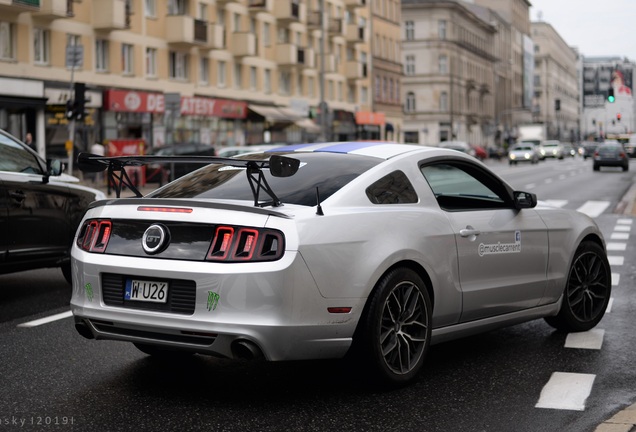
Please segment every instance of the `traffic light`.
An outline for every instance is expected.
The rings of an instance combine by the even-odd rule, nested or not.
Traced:
[[[78,120],[83,120],[84,116],[85,104],[85,90],[86,86],[85,83],[76,82],[74,85],[74,104],[73,109],[74,117]]]
[[[66,118],[70,120],[71,119],[74,117],[74,104],[73,100],[68,99],[66,103],[66,107],[65,114]]]
[[[621,117],[622,117],[620,113],[617,113],[616,116],[617,121],[619,122],[621,121]]]
[[[615,102],[614,90],[613,87],[610,87],[608,90],[608,92],[607,101],[611,103]]]

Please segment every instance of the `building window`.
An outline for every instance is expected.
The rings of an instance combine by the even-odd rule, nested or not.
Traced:
[[[368,94],[369,92],[368,87],[364,86],[363,85],[360,89],[360,103],[363,104],[367,104],[369,100],[369,96]]]
[[[34,64],[48,64],[50,60],[50,31],[42,29],[35,28],[33,31],[34,41]]]
[[[447,28],[447,24],[446,20],[440,20],[438,23],[438,35],[439,39],[444,40],[445,40],[447,36],[446,34]]]
[[[14,26],[12,23],[6,22],[0,22],[0,59],[7,60],[13,60],[15,55],[15,51],[14,44],[15,46]]]
[[[440,111],[443,112],[447,112],[448,110],[448,96],[447,92],[441,92],[440,97]]]
[[[264,73],[264,87],[263,89],[266,94],[270,94],[272,91],[272,89],[271,70],[265,68]]]
[[[227,80],[226,75],[226,71],[227,65],[226,61],[219,60],[217,64],[218,68],[217,85],[218,87],[222,87],[222,88],[226,87],[226,82]]]
[[[170,52],[169,57],[169,77],[172,79],[183,80],[187,80],[189,75],[188,64],[188,54],[183,53],[179,52]]]
[[[133,45],[127,44],[122,44],[122,72],[126,75],[134,75],[134,49]]]
[[[405,111],[408,113],[414,113],[416,110],[416,101],[414,92],[408,92],[406,96],[405,107]]]
[[[355,103],[356,91],[356,86],[354,85],[349,85],[348,88],[348,100],[346,100],[350,103]]]
[[[109,48],[108,40],[100,39],[95,40],[95,68],[96,72],[108,72],[108,64]]]
[[[242,85],[242,65],[239,63],[235,63],[234,66],[234,78],[233,83],[235,88],[240,89]]]
[[[209,58],[205,57],[201,57],[200,59],[199,68],[199,83],[202,85],[208,85],[209,83]]]
[[[448,73],[448,57],[445,55],[440,55],[438,60],[439,62],[439,73],[443,75],[449,74]]]
[[[280,94],[285,95],[289,95],[291,92],[291,75],[289,71],[280,71],[279,76],[279,88]]]
[[[414,22],[412,21],[406,21],[405,24],[405,39],[410,41],[415,39],[414,34]]]
[[[264,21],[263,26],[263,45],[269,47],[271,44],[271,35],[270,37],[271,31],[271,27],[270,23]]]
[[[151,77],[157,77],[157,48],[146,48],[146,76]]]
[[[315,81],[314,77],[308,77],[307,82],[307,96],[310,97],[314,97],[315,93],[314,89],[315,85]]]
[[[150,18],[154,18],[157,16],[156,11],[156,0],[145,0],[145,16]]]
[[[407,55],[406,58],[405,71],[405,75],[415,75],[415,56],[413,55]]]
[[[187,0],[168,0],[168,15],[187,15]]]
[[[419,133],[416,131],[405,131],[404,134],[404,142],[406,143],[415,144],[419,144]]]
[[[250,68],[250,90],[256,90],[257,88],[257,71],[256,67],[252,66]]]

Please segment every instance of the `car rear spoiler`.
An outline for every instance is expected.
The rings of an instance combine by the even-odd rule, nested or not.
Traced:
[[[279,155],[271,155],[268,160],[254,160],[208,156],[161,156],[153,155],[145,156],[141,155],[109,157],[82,152],[78,156],[78,168],[84,172],[101,172],[107,170],[109,182],[114,185],[116,197],[120,197],[123,186],[128,187],[138,198],[143,196],[136,187],[124,167],[131,166],[140,166],[153,163],[188,163],[217,164],[246,169],[247,176],[254,198],[254,205],[263,207],[267,205],[280,206],[281,202],[269,186],[263,174],[263,169],[268,169],[273,177],[290,177],[296,173],[300,165],[300,160]],[[271,202],[260,203],[259,197],[261,189],[272,198]]]

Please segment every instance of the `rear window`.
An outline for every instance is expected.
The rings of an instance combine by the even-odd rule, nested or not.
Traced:
[[[284,203],[312,206],[316,205],[316,187],[322,202],[361,174],[382,162],[382,159],[357,155],[349,155],[321,152],[315,153],[278,153],[300,160],[301,165],[297,173],[290,177],[282,178],[271,176],[268,170],[264,170],[265,179],[279,199]],[[194,198],[240,200],[254,201],[245,169],[229,167],[224,165],[212,164],[179,179],[164,188],[151,193],[147,197],[170,198]],[[238,156],[239,159],[266,160],[272,153]],[[268,195],[261,190],[260,200],[269,200]]]

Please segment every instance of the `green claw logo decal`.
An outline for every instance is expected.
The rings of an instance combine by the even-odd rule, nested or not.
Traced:
[[[210,311],[215,310],[218,304],[220,298],[219,294],[212,291],[208,291],[207,307],[208,311]]]
[[[85,286],[85,290],[87,298],[88,298],[89,302],[92,302],[93,298],[93,292],[92,287],[90,283],[87,283]]]

